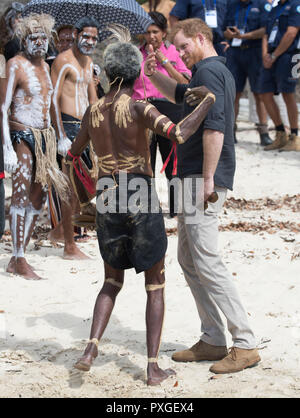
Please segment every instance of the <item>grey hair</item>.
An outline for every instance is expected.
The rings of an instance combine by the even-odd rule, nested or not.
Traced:
[[[142,55],[139,49],[135,46],[133,44],[120,42],[116,42],[107,46],[104,52],[104,64],[105,70],[107,74],[111,81],[118,77],[123,78],[124,83],[133,81],[139,76],[143,59]]]
[[[16,25],[15,32],[15,36],[21,41],[25,39],[28,35],[34,32],[38,28],[42,28],[50,41],[53,35],[53,29],[55,24],[55,20],[51,15],[45,14],[39,14],[33,13],[28,16],[22,18]]]

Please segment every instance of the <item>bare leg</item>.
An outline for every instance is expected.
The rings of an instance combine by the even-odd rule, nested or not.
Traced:
[[[62,216],[62,220],[64,235],[65,245],[63,258],[71,260],[74,259],[81,260],[86,259],[90,259],[90,257],[86,256],[77,246],[74,239],[74,228],[72,222],[72,216],[74,213],[73,209],[78,205],[77,197],[72,189],[71,200],[70,205],[68,205],[62,201],[61,204]],[[68,170],[64,163],[62,163],[62,168],[64,173],[68,175]]]
[[[27,279],[31,279],[36,280],[41,278],[36,275],[31,267],[27,262],[24,255],[25,253],[26,229],[26,211],[30,205],[30,193],[32,185],[32,172],[33,162],[31,152],[25,143],[22,142],[14,147],[18,158],[18,166],[16,171],[12,176],[12,197],[10,211],[10,226],[12,235],[13,247],[13,256],[10,261],[8,266],[7,271],[20,275]]]
[[[161,340],[161,338],[165,307],[164,302],[164,286],[165,282],[164,273],[164,258],[149,270],[145,272],[145,282],[147,294],[146,319],[147,333],[147,350],[148,356],[147,379],[147,385],[157,385],[170,376],[177,374],[171,369],[162,370],[158,365],[157,361]]]
[[[282,93],[282,95],[286,105],[288,116],[291,130],[292,129],[297,129],[298,127],[298,110],[295,95],[294,93]]]
[[[238,92],[237,91],[234,105],[235,111],[235,120],[236,122],[239,112],[239,103],[242,93],[243,92]]]
[[[261,94],[253,93],[256,103],[256,109],[258,117],[260,124],[267,124],[267,118],[268,114],[267,113],[266,108],[263,101],[262,96]]]
[[[261,96],[264,103],[265,107],[275,126],[279,126],[283,123],[281,118],[279,109],[277,104],[274,99],[274,94],[272,93],[265,93],[261,95]]]
[[[115,269],[110,266],[106,263],[104,263],[105,269],[105,281],[96,301],[93,316],[93,320],[90,335],[90,340],[99,341],[101,338],[105,330],[111,315],[115,302],[117,296],[123,285],[124,277],[124,271]],[[98,355],[97,343],[88,343],[83,355],[74,366],[76,368],[83,371],[89,371],[93,361]]]

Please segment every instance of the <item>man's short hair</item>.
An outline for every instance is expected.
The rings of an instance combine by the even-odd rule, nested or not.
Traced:
[[[211,29],[202,19],[198,18],[192,18],[190,19],[186,19],[182,21],[178,21],[175,26],[172,30],[171,33],[171,37],[172,41],[173,41],[178,32],[182,30],[185,37],[189,38],[193,38],[197,36],[198,33],[201,33],[206,39],[212,43],[213,41],[213,33]]]
[[[63,30],[67,29],[71,30],[73,29],[73,25],[69,24],[66,24],[59,26],[56,30],[57,35],[59,35],[59,33]]]
[[[81,32],[82,32],[84,28],[88,27],[92,27],[97,28],[98,32],[99,32],[100,25],[98,21],[94,18],[89,16],[85,16],[81,18],[74,24],[73,28],[77,30],[79,34]]]
[[[104,54],[104,67],[107,75],[110,81],[114,81],[117,77],[123,79],[123,85],[132,85],[139,75],[143,58],[141,53],[139,49],[132,44],[124,42],[114,42],[106,47]]]

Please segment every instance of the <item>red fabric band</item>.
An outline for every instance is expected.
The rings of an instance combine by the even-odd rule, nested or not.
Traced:
[[[96,192],[94,184],[89,174],[84,169],[81,163],[80,156],[73,156],[69,149],[67,155],[69,155],[72,159],[73,157],[73,166],[78,177],[88,192],[93,195]]]
[[[170,133],[173,128],[175,125],[176,124],[173,124],[168,128],[167,133],[167,137],[169,138]]]
[[[172,175],[177,175],[177,145],[174,141],[172,147],[172,148],[160,172],[161,173],[163,173],[165,170],[170,160],[172,154],[174,151],[174,155],[173,168]]]

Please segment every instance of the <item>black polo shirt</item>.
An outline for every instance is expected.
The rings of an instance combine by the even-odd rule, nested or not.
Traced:
[[[197,132],[188,139],[184,144],[178,145],[178,176],[182,178],[194,174],[202,174],[203,158],[203,149],[202,138],[204,129],[209,129],[219,131],[224,134],[224,141],[222,150],[214,178],[214,181],[217,186],[224,187],[232,190],[235,168],[234,128],[235,118],[234,106],[235,94],[235,82],[231,73],[225,65],[226,59],[218,56],[214,56],[205,59],[197,63],[192,70],[193,74],[190,84],[186,85],[182,84],[178,84],[176,90],[176,102],[179,103],[183,102],[186,89],[203,85],[216,95],[216,101],[209,111]],[[184,100],[183,106],[183,118],[193,111],[194,107],[189,106]]]

